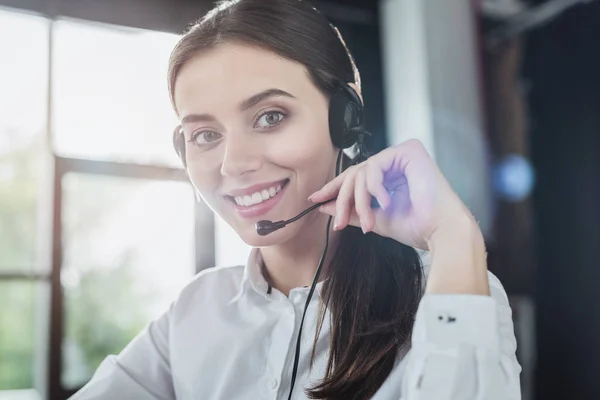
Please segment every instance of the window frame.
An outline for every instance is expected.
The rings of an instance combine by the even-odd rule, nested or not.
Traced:
[[[63,234],[62,217],[63,195],[63,177],[69,173],[160,181],[190,182],[185,169],[152,164],[138,164],[131,162],[101,161],[59,156],[53,149],[52,121],[53,111],[52,97],[53,91],[52,73],[53,41],[53,27],[58,18],[40,15],[48,20],[48,57],[46,61],[47,77],[46,120],[42,139],[44,143],[42,156],[50,168],[41,175],[44,196],[40,196],[37,219],[39,228],[45,234],[38,234],[37,249],[49,251],[39,251],[35,266],[51,264],[49,269],[34,268],[30,271],[9,270],[0,272],[0,282],[13,282],[22,281],[47,284],[49,292],[49,306],[42,311],[44,317],[40,323],[47,323],[47,332],[43,332],[43,345],[47,350],[47,354],[41,356],[44,362],[40,365],[40,355],[35,355],[34,388],[22,390],[37,392],[42,399],[55,400],[67,399],[80,388],[68,389],[62,386],[62,345],[64,337],[64,295],[61,283],[61,274],[63,259]],[[194,206],[195,266],[195,273],[215,265],[215,228],[214,215],[205,203],[196,201]],[[22,9],[3,8],[3,10],[23,14]]]
[[[52,239],[52,267],[50,277],[51,284],[50,329],[48,371],[48,391],[50,400],[65,399],[74,394],[80,388],[68,389],[62,386],[62,343],[64,336],[64,296],[61,283],[61,273],[63,257],[62,234],[63,228],[62,223],[63,177],[70,173],[161,181],[170,181],[189,182],[186,172],[182,169],[162,166],[81,159],[65,157],[54,155],[55,168],[54,172],[52,224],[53,228]],[[208,206],[201,202],[195,202],[195,272],[214,266],[215,253],[214,248],[214,217]],[[204,240],[197,240],[200,236]]]

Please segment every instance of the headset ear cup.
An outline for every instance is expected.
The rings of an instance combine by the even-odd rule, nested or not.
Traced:
[[[185,142],[185,138],[182,131],[181,132],[181,127],[177,126],[173,133],[173,145],[176,152],[183,164],[184,168],[187,168],[186,159]]]
[[[332,142],[336,147],[344,149],[348,148],[356,143],[358,131],[362,126],[363,118],[363,107],[359,97],[353,89],[348,85],[344,84],[333,94],[330,100],[329,111],[329,125]]]

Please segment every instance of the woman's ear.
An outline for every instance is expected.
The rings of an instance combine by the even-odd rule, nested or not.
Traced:
[[[364,105],[364,100],[362,96],[360,88],[353,82],[349,82],[348,85],[353,88],[358,95],[363,105]]]

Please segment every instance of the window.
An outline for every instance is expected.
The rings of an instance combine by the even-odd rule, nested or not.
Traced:
[[[163,313],[194,273],[194,198],[191,186],[182,182],[169,182],[68,173],[63,179],[63,238],[64,248],[62,279],[65,296],[65,331],[62,350],[63,368],[62,380],[66,388],[77,388],[86,383],[106,355],[118,353],[148,322]]]
[[[243,242],[235,230],[219,217],[215,217],[215,253],[216,265],[245,265],[250,252],[250,246]]]
[[[47,301],[49,265],[42,263],[38,239],[40,196],[43,173],[42,168],[45,134],[47,91],[48,30],[49,22],[42,18],[30,15],[22,15],[0,10],[0,119],[0,360],[0,392],[9,390],[13,393],[37,387],[39,356],[44,353],[40,340],[47,330],[44,317],[50,311],[41,307],[42,302]]]
[[[171,131],[178,122],[168,99],[166,75],[168,57],[178,35],[68,20],[54,20],[0,9],[0,212],[0,398],[64,400],[88,381],[100,362],[109,354],[117,353],[153,319],[163,314],[198,270],[214,265],[214,219],[206,206],[196,203],[193,190],[171,146]]]
[[[69,21],[57,21],[54,25],[53,81],[55,88],[52,93],[55,146],[58,154],[72,157],[179,166],[179,161],[172,150],[170,134],[178,122],[170,104],[167,88],[167,64],[169,55],[179,37],[175,35],[121,27],[117,28]]]
[[[0,122],[0,271],[9,272],[24,272],[38,267],[36,259],[36,229],[41,170],[40,157],[43,147],[46,117],[48,21],[38,17],[11,13],[0,10]]]
[[[40,330],[39,321],[37,317],[39,293],[41,284],[36,282],[23,280],[17,282],[0,280],[0,304],[2,304],[2,311],[0,315],[0,388],[7,390],[27,389],[34,387],[35,371],[35,358],[40,349],[36,348],[36,332]]]

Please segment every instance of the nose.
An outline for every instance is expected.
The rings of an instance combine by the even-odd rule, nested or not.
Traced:
[[[225,150],[221,167],[221,172],[222,176],[233,177],[239,177],[253,171],[257,170],[261,167],[262,161],[260,150],[256,140],[252,140],[251,135],[243,134],[231,135],[225,144]]]

